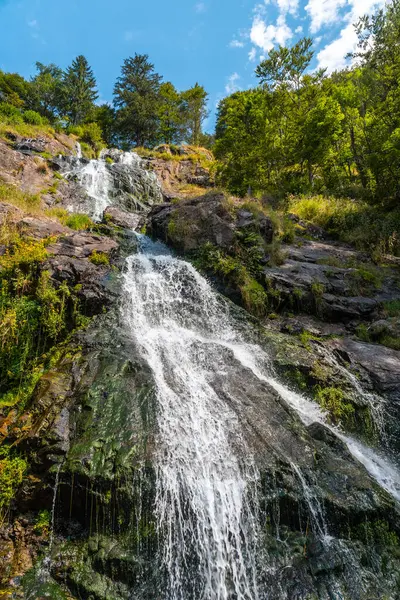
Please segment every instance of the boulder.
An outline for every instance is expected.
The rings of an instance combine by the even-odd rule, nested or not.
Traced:
[[[242,210],[236,213],[231,211],[224,194],[216,192],[211,192],[199,197],[172,204],[165,204],[155,207],[149,215],[149,227],[153,235],[171,244],[183,252],[189,252],[198,249],[206,243],[210,243],[228,251],[233,246],[237,231],[249,231],[261,233],[267,243],[271,241],[273,236],[273,229],[272,222],[266,217],[257,220],[252,213]]]
[[[132,229],[136,231],[142,228],[145,223],[143,215],[136,213],[130,213],[123,210],[114,206],[110,206],[106,208],[103,214],[103,223],[111,223],[119,227],[127,229]]]

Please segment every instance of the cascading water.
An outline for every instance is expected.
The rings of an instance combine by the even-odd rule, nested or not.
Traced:
[[[162,562],[168,577],[168,600],[198,599],[213,600],[243,600],[269,597],[267,591],[258,591],[256,555],[259,532],[257,526],[257,471],[237,416],[212,384],[215,374],[226,375],[231,356],[259,379],[268,383],[299,415],[306,424],[316,421],[326,424],[325,416],[316,404],[286,388],[272,376],[267,355],[260,347],[245,342],[231,320],[226,306],[190,264],[165,253],[162,246],[146,240],[143,252],[128,258],[124,280],[123,315],[152,372],[157,386],[158,406],[158,436],[155,455],[157,476],[156,512],[162,544]],[[331,428],[334,433],[343,440],[354,457],[364,464],[371,475],[396,498],[400,500],[400,476],[395,467],[371,449]],[[291,463],[303,490],[304,499],[309,508],[316,536],[330,543],[321,505],[298,467]]]
[[[168,576],[168,599],[173,600],[186,600],[198,598],[213,600],[254,600],[258,598],[255,563],[257,536],[254,498],[257,476],[250,452],[242,436],[236,416],[217,395],[209,383],[215,368],[221,367],[220,348],[214,336],[224,335],[225,319],[209,286],[190,265],[171,256],[139,254],[128,260],[124,283],[125,297],[124,314],[139,345],[153,372],[158,391],[158,439],[156,455],[157,483],[156,511],[163,544],[163,564]]]
[[[107,150],[102,152],[99,159],[87,160],[83,159],[80,145],[77,145],[77,157],[64,157],[62,167],[66,178],[79,184],[86,192],[87,198],[76,206],[72,204],[68,207],[72,212],[84,211],[97,221],[101,220],[105,209],[110,205],[114,205],[126,210],[141,210],[146,211],[151,205],[162,202],[162,194],[160,185],[155,174],[143,168],[143,161],[135,152],[124,152],[117,150]]]
[[[261,346],[248,342],[237,323],[230,316],[229,307],[190,264],[172,256],[164,246],[139,235],[141,252],[127,259],[124,277],[122,314],[131,334],[151,370],[157,389],[157,418],[158,430],[154,453],[154,459],[157,478],[155,508],[160,544],[160,559],[166,579],[158,597],[169,600],[275,600],[287,597],[284,590],[271,592],[260,576],[261,569],[275,577],[273,560],[266,567],[259,543],[263,533],[260,528],[258,491],[260,479],[245,423],[237,407],[244,401],[231,387],[225,395],[214,381],[228,379],[234,363],[244,373],[250,373],[258,382],[267,384],[292,408],[307,426],[314,422],[322,423],[344,442],[354,458],[365,466],[370,475],[396,499],[400,501],[400,475],[396,466],[383,455],[328,424],[324,413],[317,404],[287,388],[273,374],[268,355]],[[138,179],[152,186],[154,182],[132,153],[119,153],[114,166],[104,159],[77,164],[71,172],[82,183],[91,199],[91,214],[100,219],[105,206],[132,195]],[[289,456],[283,456],[299,483],[303,503],[308,507],[309,519],[314,534],[322,543],[339,549],[350,566],[356,560],[341,539],[332,544],[322,505],[318,497],[318,488]],[[328,598],[342,598],[341,593],[334,591]],[[372,407],[377,404],[370,395],[367,400]],[[154,198],[160,199],[161,192],[157,186]],[[355,386],[357,393],[364,394],[360,387]]]

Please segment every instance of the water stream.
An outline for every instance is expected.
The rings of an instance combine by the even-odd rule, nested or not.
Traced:
[[[328,424],[325,415],[318,405],[282,384],[273,373],[267,352],[259,346],[246,341],[230,315],[227,302],[221,300],[208,283],[190,264],[173,256],[164,246],[141,237],[141,251],[127,259],[123,280],[122,315],[130,332],[152,372],[157,390],[158,412],[154,462],[157,477],[155,509],[160,540],[160,559],[166,579],[165,598],[169,600],[255,600],[268,597],[258,587],[258,545],[260,536],[257,493],[259,477],[252,449],[247,440],[238,414],[215,385],[215,377],[225,378],[235,361],[257,379],[273,388],[306,425],[316,421],[324,424],[346,444],[353,457],[364,465],[371,476],[400,502],[400,475],[398,469],[384,456]],[[104,160],[89,163],[81,180],[95,200],[93,215],[98,216],[111,201],[107,166]],[[303,490],[317,534],[322,539],[329,539],[322,508],[298,466],[291,464]]]

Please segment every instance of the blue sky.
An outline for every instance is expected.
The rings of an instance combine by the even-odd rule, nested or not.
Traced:
[[[212,130],[214,111],[219,100],[228,93],[253,86],[255,82],[254,69],[271,48],[279,44],[290,45],[304,35],[311,35],[315,41],[315,66],[321,66],[331,70],[345,66],[344,56],[355,47],[355,36],[352,24],[360,16],[384,5],[384,0],[246,0],[136,0],[68,0],[62,3],[51,0],[0,0],[0,68],[7,71],[18,72],[28,78],[34,73],[36,60],[45,63],[53,62],[64,68],[80,53],[88,58],[97,78],[101,100],[111,101],[113,86],[124,58],[136,53],[148,53],[157,71],[179,89],[186,89],[197,81],[205,86],[210,95],[211,116],[207,125]]]

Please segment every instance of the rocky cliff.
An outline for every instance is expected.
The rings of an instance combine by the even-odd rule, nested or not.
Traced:
[[[221,301],[246,340],[266,352],[273,366],[274,380],[262,380],[227,347],[212,354],[216,367],[207,384],[239,419],[260,474],[259,489],[261,534],[260,571],[265,598],[315,599],[347,597],[352,600],[397,598],[399,593],[398,512],[397,482],[377,481],[356,457],[346,435],[391,454],[398,450],[398,418],[400,354],[395,345],[398,334],[399,265],[394,257],[377,267],[365,255],[340,244],[292,216],[280,222],[258,202],[234,199],[212,189],[211,155],[163,148],[127,163],[118,152],[105,153],[99,167],[112,189],[101,223],[69,216],[65,209],[91,207],[91,189],[79,174],[86,165],[76,158],[74,142],[60,135],[53,139],[0,141],[1,213],[2,328],[2,371],[0,409],[0,480],[3,487],[0,504],[0,589],[5,598],[93,598],[97,600],[163,597],[165,574],[160,566],[155,510],[156,476],[153,459],[157,438],[157,405],[154,373],[128,330],[120,309],[121,279],[125,256],[136,253],[137,237],[131,232],[142,228],[167,243],[205,273],[216,288],[240,307]],[[295,406],[298,391],[321,406],[327,420],[304,421]],[[159,178],[160,193],[153,202],[153,191],[154,174]],[[35,314],[35,328],[26,330],[21,325]],[[6,343],[14,335],[15,358]],[[22,335],[13,334],[17,321]],[[283,394],[278,382],[287,383]]]

